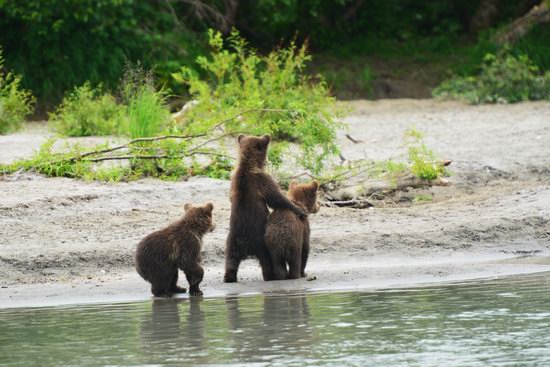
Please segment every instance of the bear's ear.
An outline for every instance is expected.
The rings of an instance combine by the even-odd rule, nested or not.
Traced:
[[[263,139],[265,145],[269,144],[271,140],[271,136],[268,134],[264,135],[263,135],[262,139]]]
[[[238,143],[241,144],[243,139],[245,138],[245,135],[242,134],[238,136]]]
[[[293,180],[293,181],[290,182],[289,187],[290,189],[294,189],[298,184],[298,182]]]
[[[184,206],[184,210],[186,211],[193,207],[194,206],[190,203],[186,203]]]
[[[319,186],[319,182],[317,180],[313,180],[315,181],[312,181],[310,185],[313,189],[318,190]]]
[[[207,210],[207,211],[211,213],[212,212],[214,207],[212,203],[211,202],[207,202],[209,203],[206,203],[205,207]]]

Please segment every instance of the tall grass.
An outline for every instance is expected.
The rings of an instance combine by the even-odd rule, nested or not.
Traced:
[[[170,120],[170,114],[166,104],[167,95],[163,89],[158,90],[155,85],[155,79],[152,72],[144,69],[140,64],[135,65],[126,65],[123,77],[119,86],[121,98],[127,107],[128,124],[127,133],[133,138],[149,137],[157,134],[167,127]]]
[[[161,92],[154,90],[146,85],[139,89],[137,94],[130,98],[127,109],[128,121],[128,130],[130,137],[134,138],[149,137],[159,134],[166,126],[170,119],[170,115],[168,110],[165,105],[166,99],[165,95]]]

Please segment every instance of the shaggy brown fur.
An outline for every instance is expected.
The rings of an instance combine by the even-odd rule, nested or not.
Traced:
[[[295,279],[301,277],[305,277],[305,269],[309,253],[309,248],[310,230],[308,218],[301,219],[292,212],[286,209],[277,209],[272,212],[268,218],[266,226],[265,239],[265,243],[270,253],[272,261],[274,279],[278,280],[287,279]],[[316,213],[320,207],[317,201],[317,192],[319,185],[317,181],[307,184],[299,184],[293,181],[290,185],[288,196],[290,200],[305,211],[312,213]]]
[[[183,217],[178,221],[171,224],[165,228],[154,232],[146,236],[137,246],[135,257],[135,264],[137,272],[152,285],[151,292],[158,297],[168,297],[175,293],[185,293],[186,289],[177,286],[179,268],[185,273],[190,287],[189,291],[190,295],[202,295],[199,285],[203,278],[204,272],[200,265],[201,259],[200,251],[204,234],[214,229],[214,223],[212,218],[213,204],[207,203],[204,207],[193,207],[190,203],[184,206],[185,212]]]
[[[288,209],[299,216],[305,217],[306,213],[300,208],[293,204],[281,191],[276,181],[264,171],[270,136],[257,137],[240,135],[238,139],[240,147],[240,159],[231,181],[231,206],[230,225],[225,254],[226,260],[224,282],[236,282],[238,269],[241,261],[249,257],[256,257],[259,261],[262,268],[263,280],[272,280],[272,269],[269,253],[264,243],[265,226],[269,213],[268,206],[274,209]]]

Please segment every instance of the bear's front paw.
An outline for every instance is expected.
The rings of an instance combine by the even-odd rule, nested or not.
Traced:
[[[308,216],[306,212],[300,209],[298,209],[296,213],[300,219],[304,219]]]

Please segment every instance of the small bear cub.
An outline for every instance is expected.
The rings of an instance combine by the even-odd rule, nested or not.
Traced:
[[[189,284],[189,295],[202,295],[199,285],[203,279],[204,271],[200,265],[202,238],[207,232],[213,231],[215,227],[212,216],[213,207],[212,203],[196,207],[189,203],[184,205],[185,213],[181,219],[160,230],[154,232],[148,235],[139,242],[135,256],[135,262],[136,270],[142,278],[151,283],[151,291],[155,297],[169,297],[176,293],[185,293],[187,289],[177,286],[178,276],[178,269],[182,270],[185,274]]]
[[[308,218],[300,218],[293,211],[286,209],[275,209],[269,216],[267,221],[265,235],[265,243],[270,253],[272,261],[274,280],[291,279],[295,279],[306,276],[305,269],[309,253],[309,248],[310,230]],[[297,206],[310,213],[317,213],[321,206],[317,203],[317,192],[320,185],[316,180],[308,184],[299,184],[293,180],[290,184],[288,194],[288,198]]]

